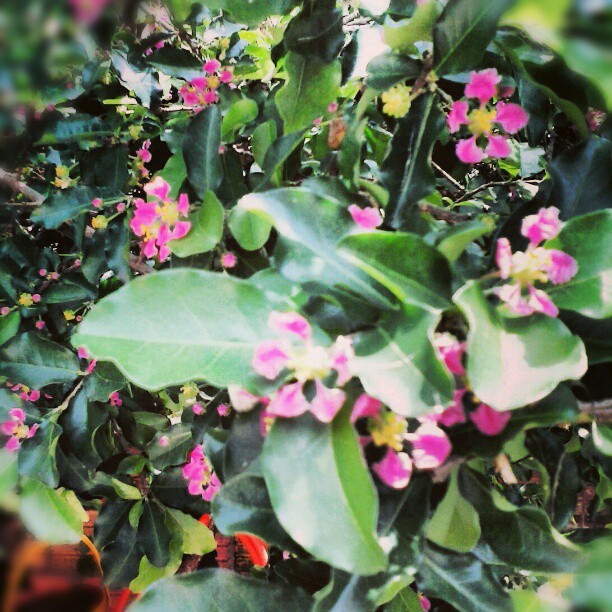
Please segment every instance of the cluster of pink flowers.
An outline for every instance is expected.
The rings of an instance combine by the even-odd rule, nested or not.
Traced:
[[[35,424],[29,427],[25,423],[26,416],[24,411],[19,408],[14,408],[9,411],[9,419],[3,422],[0,426],[0,430],[8,439],[5,445],[6,450],[13,452],[17,451],[20,447],[23,440],[31,438],[34,436],[39,426]]]
[[[558,309],[546,292],[535,287],[535,283],[551,283],[555,285],[566,283],[576,275],[578,268],[576,260],[565,252],[555,249],[548,249],[539,245],[544,241],[556,237],[564,225],[559,219],[559,208],[541,208],[537,214],[528,216],[523,219],[521,233],[530,240],[527,250],[513,253],[508,239],[500,238],[497,243],[496,260],[502,279],[511,279],[511,282],[495,289],[495,293],[514,313],[527,316],[537,312],[553,317],[558,316]]]
[[[183,476],[188,482],[188,490],[191,495],[200,496],[206,501],[211,501],[214,496],[220,489],[222,485],[215,473],[210,462],[204,453],[202,445],[196,445],[189,455],[189,460],[183,467]]]
[[[150,151],[151,141],[148,139],[143,142],[143,143],[140,149],[137,150],[134,165],[135,170],[141,177],[145,178],[149,176],[149,170],[144,166],[152,160],[152,155]]]
[[[86,348],[81,346],[77,350],[77,354],[80,359],[85,359],[89,360],[88,365],[86,367],[85,372],[88,376],[93,373],[97,365],[97,359],[89,359],[89,354]]]
[[[119,395],[119,391],[113,391],[109,396],[109,402],[112,406],[116,406],[118,407],[122,406],[123,402]]]
[[[139,198],[134,199],[136,210],[130,222],[131,229],[137,236],[142,237],[141,248],[144,255],[148,258],[158,257],[161,263],[171,254],[167,244],[170,240],[180,239],[187,234],[191,226],[190,221],[180,221],[181,217],[187,217],[189,206],[187,194],[180,194],[177,202],[169,198],[170,185],[159,176],[143,187],[144,191],[155,199],[149,202]]]
[[[378,227],[382,224],[383,220],[379,209],[372,207],[361,208],[354,204],[348,207],[348,210],[354,222],[363,229],[372,230]]]
[[[260,375],[269,380],[276,380],[283,372],[287,372],[287,379],[295,381],[283,385],[279,390],[271,395],[266,410],[268,416],[279,417],[295,417],[309,411],[322,422],[331,422],[344,403],[346,395],[340,388],[352,377],[349,368],[349,362],[353,355],[351,339],[340,336],[330,348],[324,348],[313,343],[311,326],[304,317],[294,312],[274,312],[270,314],[268,322],[270,328],[283,337],[265,341],[257,346],[252,359],[253,369]],[[304,395],[304,385],[308,382],[314,382],[315,396],[309,402]],[[335,372],[335,388],[330,388],[322,381]]]
[[[228,84],[232,82],[233,78],[233,74],[230,70],[223,68],[217,59],[207,60],[203,66],[203,73],[208,76],[197,77],[181,87],[179,91],[185,105],[201,110],[204,107],[216,103],[219,98],[217,90],[220,84]]]
[[[471,164],[483,161],[486,157],[495,158],[504,158],[510,155],[511,148],[506,135],[516,133],[527,125],[529,117],[526,111],[519,105],[499,100],[495,106],[491,106],[491,101],[503,93],[497,89],[501,78],[493,68],[471,73],[470,79],[465,88],[465,95],[468,100],[455,101],[447,117],[447,124],[451,133],[457,133],[464,125],[472,136],[459,140],[456,146],[456,154],[462,162]],[[479,106],[470,111],[470,100],[478,100]],[[479,144],[485,145],[484,150]]]
[[[431,415],[428,418],[447,428],[452,427],[457,424],[466,423],[468,419],[464,406],[464,397],[467,391],[463,383],[465,372],[463,361],[466,347],[465,343],[457,340],[451,333],[438,334],[435,340],[435,345],[439,355],[451,373],[455,375],[460,382],[460,387],[455,390],[452,404],[445,409],[441,414]],[[511,417],[510,411],[500,413],[481,401],[476,408],[469,413],[469,418],[481,433],[488,436],[495,436],[502,432]]]
[[[27,385],[19,384],[7,383],[13,392],[16,393],[21,400],[26,401],[35,402],[40,398],[41,394],[39,390],[31,390]]]
[[[105,8],[113,0],[70,0],[70,3],[74,12],[76,20],[85,25],[89,25],[97,21]]]
[[[425,417],[414,433],[407,433],[407,424],[404,418],[384,409],[380,401],[366,394],[362,394],[355,402],[351,418],[353,422],[366,417],[369,435],[360,437],[362,446],[370,444],[380,447],[387,446],[383,458],[372,465],[372,470],[382,482],[395,489],[402,489],[408,485],[414,468],[422,470],[432,470],[443,464],[451,453],[452,446],[445,432],[439,428],[434,420]],[[404,451],[404,442],[409,442],[411,447],[410,454]]]

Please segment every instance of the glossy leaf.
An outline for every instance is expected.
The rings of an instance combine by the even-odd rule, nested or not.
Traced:
[[[16,335],[18,331],[21,318],[19,311],[13,311],[8,314],[1,317],[0,320],[0,346],[4,344]]]
[[[251,366],[253,350],[258,343],[268,337],[266,321],[271,308],[263,293],[246,282],[224,275],[185,269],[163,272],[137,279],[99,302],[94,310],[85,318],[73,340],[74,345],[82,345],[101,360],[110,360],[130,379],[143,388],[156,389],[193,380],[205,380],[218,387],[234,384],[255,387],[256,383]],[[182,301],[178,309],[171,296]]]
[[[331,62],[337,57],[345,42],[345,36],[343,30],[343,19],[342,10],[331,5],[315,4],[312,11],[303,11],[290,22],[284,34],[284,43],[287,49],[305,56],[317,56],[327,63]]]
[[[56,191],[46,198],[43,204],[39,207],[31,214],[31,218],[35,223],[39,223],[44,227],[48,229],[53,229],[58,227],[63,223],[75,218],[87,210],[91,208],[91,202],[93,197],[92,192],[88,187],[78,186],[66,190]]]
[[[221,127],[221,138],[223,142],[233,142],[236,136],[236,132],[243,127],[255,120],[258,114],[258,108],[257,104],[254,100],[247,98],[242,98],[233,103],[228,109],[223,117]]]
[[[262,456],[262,466],[273,509],[281,524],[296,542],[313,555],[335,567],[361,575],[374,574],[386,568],[386,556],[376,538],[375,531],[378,510],[375,490],[361,454],[356,435],[345,409],[329,426],[319,422],[309,415],[293,419],[278,419],[268,434]],[[320,467],[316,471],[312,469],[313,461]]]
[[[21,476],[29,476],[36,479],[50,487],[58,487],[59,477],[56,459],[56,450],[62,429],[52,417],[44,420],[34,436],[30,439],[24,441],[20,449],[18,458],[19,472]]]
[[[422,65],[418,60],[395,53],[386,53],[376,57],[370,61],[367,68],[368,74],[366,79],[367,85],[379,91],[386,91],[398,83],[414,79],[421,73]]]
[[[170,558],[169,547],[172,537],[172,533],[166,523],[166,518],[164,509],[158,504],[150,501],[146,501],[143,507],[143,511],[138,526],[138,533],[137,540],[138,544],[150,563],[156,567],[163,567],[169,562]]]
[[[587,367],[585,348],[580,339],[572,335],[561,321],[542,315],[509,319],[503,319],[487,301],[478,283],[470,282],[455,294],[454,300],[465,314],[469,324],[467,374],[474,392],[482,401],[499,410],[517,408],[545,397],[562,381],[581,378]]]

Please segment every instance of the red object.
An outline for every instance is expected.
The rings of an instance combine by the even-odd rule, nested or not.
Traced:
[[[123,612],[126,608],[130,600],[132,593],[129,588],[125,588],[121,593],[115,605],[113,612]]]

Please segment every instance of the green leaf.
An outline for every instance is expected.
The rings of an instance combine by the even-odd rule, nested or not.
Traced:
[[[242,98],[233,103],[229,108],[223,118],[221,126],[221,138],[223,142],[233,142],[236,136],[236,132],[240,129],[256,119],[259,111],[257,103],[253,100],[248,98]]]
[[[144,501],[143,508],[138,527],[137,536],[137,541],[139,546],[151,564],[159,568],[164,567],[170,560],[170,555],[169,548],[172,537],[172,533],[166,523],[166,514],[164,509],[157,503],[149,501]]]
[[[138,569],[138,575],[129,584],[129,589],[134,593],[141,593],[149,586],[155,582],[165,577],[175,574],[181,564],[183,557],[182,541],[180,537],[174,537],[170,543],[169,548],[170,560],[164,567],[157,567],[151,564],[146,557],[141,557]]]
[[[392,233],[375,231],[348,236],[340,242],[338,254],[347,262],[358,267],[386,288],[405,304],[423,305],[444,310],[450,301],[451,273],[448,263],[439,251],[426,243],[422,238],[414,234],[396,232]]]
[[[433,332],[439,320],[439,314],[414,306],[406,305],[401,315],[390,313],[382,318],[375,330],[356,333],[354,343],[356,356],[353,362],[353,371],[360,379],[367,393],[381,400],[399,414],[413,417],[432,411],[433,407],[446,405],[451,401],[454,386],[451,375],[436,356],[431,340]]]
[[[604,318],[612,316],[612,242],[609,238],[612,234],[612,210],[608,209],[570,219],[556,238],[545,243],[546,247],[562,250],[576,259],[578,266],[578,272],[569,282],[547,288],[547,292],[558,307],[577,311],[586,316],[593,318]]]
[[[399,121],[399,126],[391,142],[391,148],[381,168],[383,184],[389,192],[389,204],[386,209],[386,223],[395,229],[412,227],[416,223],[418,212],[417,203],[435,190],[435,178],[431,165],[431,155],[433,147],[444,125],[444,116],[439,108],[437,95],[431,93],[420,95],[413,103],[408,114]]]
[[[451,226],[442,232],[437,237],[437,249],[447,258],[449,262],[454,263],[468,247],[471,244],[480,237],[490,234],[495,228],[495,224],[491,217],[484,215],[477,219]]]
[[[111,62],[118,75],[120,81],[127,90],[133,92],[136,97],[139,98],[143,106],[150,108],[151,102],[161,96],[161,90],[159,81],[151,66],[147,65],[139,54],[134,51],[129,52],[124,48],[115,47],[111,53]]]
[[[169,431],[158,431],[148,446],[148,456],[156,469],[161,470],[169,466],[184,463],[187,453],[193,446],[193,439],[190,427],[184,423],[171,428]],[[160,445],[160,437],[167,438],[167,443]]]
[[[148,588],[140,599],[131,606],[132,612],[158,612],[165,609],[197,610],[201,612],[235,612],[240,609],[249,612],[257,612],[263,610],[275,610],[281,601],[283,608],[297,612],[307,612],[311,609],[312,603],[310,596],[300,589],[278,583],[273,583],[244,576],[231,571],[219,569],[206,569],[191,573],[164,578]]]
[[[65,222],[75,218],[82,213],[91,208],[91,203],[93,196],[89,187],[78,186],[64,190],[60,190],[53,192],[50,196],[46,198],[43,204],[34,210],[30,217],[33,222],[41,224],[45,229],[55,229]]]
[[[277,94],[275,99],[278,110],[283,120],[285,133],[290,133],[311,126],[314,120],[325,113],[327,106],[337,98],[341,80],[341,69],[339,60],[328,64],[314,57],[307,58],[294,52],[289,51],[285,59],[285,67],[288,77],[287,81]]]
[[[241,248],[251,251],[258,250],[263,247],[269,238],[272,225],[268,219],[253,214],[243,208],[236,206],[230,211],[228,219],[228,227]]]
[[[205,0],[204,4],[212,10],[216,10],[221,9],[230,13],[231,17],[238,23],[243,23],[249,25],[258,25],[267,18],[273,15],[284,15],[290,11],[296,4],[298,0],[249,0],[246,2],[243,0]]]
[[[426,537],[436,545],[458,552],[469,552],[477,543],[480,537],[481,531],[478,514],[473,505],[462,496],[457,483],[457,473],[453,472],[445,495],[435,511],[425,530]]]
[[[503,319],[487,301],[479,284],[471,281],[455,294],[454,300],[463,311],[469,323],[467,376],[474,392],[480,400],[499,410],[517,408],[546,397],[561,381],[581,378],[587,370],[586,352],[581,340],[571,334],[560,320],[540,315],[508,319]]]
[[[206,108],[193,118],[185,134],[182,147],[188,178],[198,197],[203,198],[208,190],[214,191],[220,186],[223,176],[223,170],[219,150],[221,143],[221,123],[219,107],[215,105]]]
[[[189,81],[195,78],[202,76],[202,62],[188,51],[184,49],[180,49],[170,45],[165,45],[160,49],[156,50],[147,58],[147,62],[165,74],[171,76]]]
[[[253,352],[258,343],[267,338],[267,317],[272,308],[262,292],[246,282],[227,275],[184,269],[176,269],[138,278],[100,301],[85,318],[73,340],[75,346],[84,346],[100,360],[110,360],[131,380],[145,389],[155,390],[193,380],[205,380],[218,387],[236,384],[257,390],[259,379],[254,376],[251,366]]]
[[[486,48],[494,36],[498,21],[512,3],[512,0],[498,0],[494,2],[487,0],[449,0],[435,25],[433,34],[434,46],[434,69],[438,75],[460,73],[475,68],[483,57]]]
[[[262,168],[263,168],[266,153],[270,147],[277,139],[277,133],[276,122],[271,119],[262,123],[254,130],[251,138],[252,152],[256,163]]]
[[[17,462],[18,454],[14,452],[8,451],[3,447],[0,451],[0,506],[4,509],[6,508],[5,504],[14,491],[18,483],[19,478]]]
[[[567,219],[579,215],[596,211],[608,207],[612,199],[612,144],[608,139],[592,136],[589,140],[559,155],[549,164],[548,169],[553,181],[553,189],[549,200],[561,210],[562,218]]]
[[[511,566],[535,572],[569,573],[575,571],[584,560],[580,550],[552,527],[546,513],[540,508],[532,506],[515,507],[495,491],[491,492],[483,477],[471,469],[462,467],[458,474],[459,491],[478,511],[482,533],[482,538],[499,560]]]
[[[87,140],[101,140],[106,137],[113,136],[113,131],[104,122],[100,117],[94,117],[89,115],[77,113],[60,119],[51,127],[45,131],[37,145],[51,145],[76,143]]]
[[[422,612],[423,608],[416,592],[411,587],[405,587],[393,598],[385,608],[386,611],[391,612]]]
[[[105,584],[111,589],[117,589],[127,587],[131,580],[137,577],[139,570],[139,563],[142,557],[142,553],[139,548],[137,542],[137,533],[127,521],[127,515],[125,521],[118,530],[116,534],[116,538],[102,552],[102,566]]]
[[[273,141],[267,148],[263,162],[262,169],[265,175],[265,180],[258,187],[257,191],[263,191],[271,185],[280,186],[283,179],[283,169],[285,164],[304,139],[306,130],[300,130],[285,135]]]
[[[371,278],[354,265],[349,265],[339,257],[336,248],[341,239],[354,232],[358,231],[347,210],[336,199],[316,194],[304,188],[271,190],[260,194],[253,193],[241,198],[237,206],[251,214],[262,217],[272,223],[280,235],[274,254],[276,267],[286,277],[293,282],[307,285],[308,290],[314,292],[332,287],[336,291],[370,302],[385,309],[390,307],[389,299],[373,288]]]
[[[358,444],[356,434],[345,410],[329,425],[318,422],[310,414],[294,419],[278,419],[267,436],[262,455],[262,465],[273,508],[281,524],[296,542],[317,558],[335,567],[360,575],[374,574],[385,569],[387,563],[385,554],[377,540],[375,531],[378,509],[376,493]]]
[[[135,487],[127,484],[115,478],[111,478],[111,482],[113,487],[118,495],[123,499],[130,500],[141,500],[142,496],[139,490]]]
[[[194,213],[189,216],[191,227],[187,235],[179,240],[172,240],[168,244],[173,253],[180,257],[185,257],[210,251],[220,242],[223,234],[224,212],[223,206],[213,192],[209,190],[204,197],[204,203]]]
[[[367,85],[380,92],[387,90],[399,83],[415,79],[422,72],[422,63],[418,60],[395,53],[388,52],[375,57],[368,63],[366,81]]]
[[[491,567],[486,565],[471,553],[461,554],[439,548],[432,545],[425,545],[423,553],[422,561],[418,569],[417,582],[419,589],[427,595],[442,599],[451,604],[458,610],[473,612],[511,612],[512,608],[508,594],[501,586]]]
[[[261,538],[268,543],[275,545],[284,550],[296,550],[296,545],[280,524],[273,511],[265,481],[258,466],[251,466],[248,470],[225,482],[220,492],[212,500],[212,512],[216,528],[225,535],[233,535],[237,533],[249,533]]]
[[[438,15],[438,6],[437,2],[426,2],[418,4],[412,17],[408,19],[403,19],[397,22],[392,21],[388,16],[385,20],[383,30],[385,42],[394,50],[406,53],[409,53],[415,50],[414,43],[421,41],[428,41],[432,40],[432,32],[434,24]]]
[[[78,543],[82,536],[82,523],[88,520],[88,516],[72,491],[51,488],[34,479],[27,479],[23,485],[19,507],[20,517],[26,527],[36,538],[49,544],[71,544]]]
[[[18,331],[21,319],[19,311],[15,310],[6,315],[2,316],[0,319],[0,346],[4,344],[16,335]]]
[[[54,420],[58,415],[44,420],[34,436],[30,439],[25,440],[19,452],[18,462],[20,475],[35,478],[50,487],[57,487],[59,480],[59,476],[56,461],[56,450],[59,438],[63,430]]]
[[[79,368],[78,358],[70,351],[62,346],[44,338],[35,332],[31,331],[17,336],[7,343],[0,351],[0,372],[8,378],[35,389],[39,389],[51,383],[70,383],[76,379]]]
[[[184,554],[204,555],[216,549],[216,543],[213,532],[202,523],[189,515],[177,510],[167,508],[166,510],[178,524],[181,530],[183,541],[183,550]]]

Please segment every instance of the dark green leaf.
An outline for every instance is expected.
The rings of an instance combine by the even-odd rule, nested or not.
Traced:
[[[343,19],[342,10],[328,6],[315,5],[314,10],[310,12],[303,11],[290,22],[284,34],[284,43],[288,50],[293,51],[305,56],[316,55],[325,62],[330,63],[337,57],[344,44]]]
[[[371,60],[367,67],[368,75],[366,79],[367,84],[378,91],[386,91],[398,83],[414,79],[421,73],[422,67],[422,63],[418,60],[395,53],[390,52],[377,56]]]
[[[169,562],[170,558],[169,548],[172,537],[172,532],[166,524],[166,515],[164,510],[159,504],[149,501],[145,501],[138,526],[137,543],[151,564],[156,567],[163,567]]]
[[[147,62],[162,72],[168,75],[189,81],[195,78],[202,76],[202,62],[188,51],[184,49],[179,49],[170,45],[165,45],[160,49],[156,50],[148,57]]]
[[[32,213],[31,218],[35,223],[39,223],[47,229],[55,229],[65,222],[76,218],[78,215],[91,208],[91,203],[93,196],[91,190],[87,187],[79,186],[68,189],[56,191],[46,198],[44,203]]]
[[[256,119],[259,111],[257,104],[254,100],[247,98],[242,98],[233,103],[228,109],[223,117],[221,128],[221,138],[223,142],[233,142],[236,138],[236,132],[240,129]]]
[[[18,462],[20,475],[34,478],[51,487],[56,487],[59,481],[59,477],[55,455],[58,441],[63,429],[51,417],[42,422],[34,437],[24,442],[19,454]]]
[[[0,346],[4,344],[16,335],[18,331],[21,318],[19,311],[15,310],[6,315],[2,316],[0,319]]]
[[[138,574],[139,566],[139,562],[142,556],[137,543],[137,533],[126,520],[118,531],[115,539],[102,552],[102,567],[104,575],[104,580],[107,586],[112,589],[121,589],[126,587]]]

